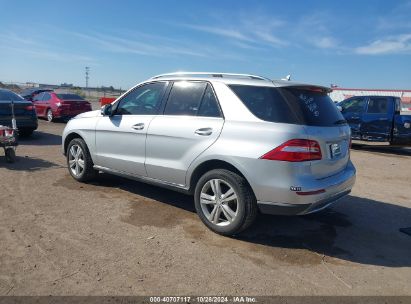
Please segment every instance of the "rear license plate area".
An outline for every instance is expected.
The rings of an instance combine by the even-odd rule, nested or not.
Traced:
[[[337,158],[339,158],[341,155],[342,154],[341,147],[340,143],[333,143],[329,145],[330,155],[332,159]]]

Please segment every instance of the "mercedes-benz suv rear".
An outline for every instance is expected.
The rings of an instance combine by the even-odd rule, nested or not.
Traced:
[[[258,211],[271,214],[294,215],[306,214],[320,210],[348,194],[355,183],[355,169],[350,160],[350,128],[328,95],[329,88],[282,81],[273,81],[259,76],[215,73],[177,73],[157,76],[137,85],[111,104],[104,106],[102,110],[81,114],[67,124],[63,136],[63,149],[66,156],[70,174],[77,180],[86,181],[95,177],[98,171],[115,174],[174,189],[194,195],[195,208],[202,221],[212,230],[220,234],[231,235],[236,234],[248,227],[256,218]]]

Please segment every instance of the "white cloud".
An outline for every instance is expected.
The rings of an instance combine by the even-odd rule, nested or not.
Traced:
[[[376,40],[367,45],[362,46],[355,48],[354,52],[358,54],[373,55],[394,54],[398,54],[411,53],[411,34],[403,34],[401,35],[393,36],[382,39]]]
[[[134,38],[121,38],[117,36],[97,33],[86,33],[88,34],[74,32],[70,32],[71,35],[81,38],[88,43],[100,46],[101,49],[107,51],[121,53],[126,53],[149,56],[163,56],[167,54],[187,55],[191,56],[204,57],[209,56],[205,53],[192,47],[177,47],[172,43],[164,43],[159,36],[156,42],[147,43]]]
[[[237,30],[229,29],[224,29],[220,27],[213,27],[200,25],[184,24],[183,26],[200,31],[209,33],[229,38],[231,38],[244,41],[253,41],[253,39],[252,39],[241,32]]]
[[[258,45],[264,44],[276,47],[289,45],[289,43],[273,34],[272,30],[276,27],[282,26],[284,22],[274,20],[270,22],[262,24],[263,23],[252,22],[249,20],[245,21],[239,21],[238,24],[239,29],[228,29],[223,25],[216,27],[202,25],[186,24],[175,24],[175,25],[219,36],[242,43],[243,48],[254,49]]]
[[[325,36],[325,37],[316,38],[312,40],[311,41],[312,44],[317,47],[322,49],[326,49],[337,48],[339,43],[338,43],[337,39],[334,38],[329,36]]]
[[[73,61],[94,62],[94,59],[90,57],[72,52],[69,53],[64,51],[58,50],[53,50],[48,47],[44,47],[48,45],[44,41],[40,39],[28,38],[22,35],[17,34],[12,32],[7,32],[3,33],[0,33],[0,38],[3,42],[0,48],[1,49],[16,53],[21,53],[31,57],[37,58],[41,58],[53,61]]]

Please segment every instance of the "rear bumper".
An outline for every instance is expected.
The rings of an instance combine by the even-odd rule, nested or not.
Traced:
[[[346,168],[341,172],[336,175],[321,180],[311,181],[308,186],[300,185],[304,192],[323,190],[325,192],[311,195],[299,195],[294,191],[287,189],[288,193],[282,193],[281,197],[287,197],[287,201],[257,201],[260,211],[265,214],[288,215],[299,215],[311,213],[319,211],[329,206],[349,194],[355,182],[356,176],[356,170],[350,161]],[[273,192],[273,196],[275,199],[275,195]],[[284,188],[282,191],[286,191]]]
[[[90,109],[86,109],[72,110],[67,109],[57,108],[54,112],[53,114],[55,118],[64,119],[69,119],[74,117],[78,115],[79,114],[86,112],[91,111]]]
[[[351,190],[347,190],[343,192],[336,195],[319,201],[315,203],[309,204],[287,204],[264,202],[258,202],[258,206],[261,213],[265,214],[280,215],[302,215],[317,212],[324,209],[328,207],[347,195],[351,192]]]
[[[38,121],[36,116],[29,116],[25,117],[17,117],[16,120],[17,128],[20,129],[27,129],[36,130],[38,127]],[[11,119],[2,119],[0,116],[0,125],[11,126],[12,124]]]

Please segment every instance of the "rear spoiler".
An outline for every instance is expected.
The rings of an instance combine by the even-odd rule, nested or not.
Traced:
[[[310,90],[319,92],[330,93],[333,91],[332,88],[323,86],[315,85],[310,84],[293,82],[288,81],[284,81],[272,80],[273,84],[277,87],[291,87],[306,90]]]

